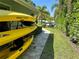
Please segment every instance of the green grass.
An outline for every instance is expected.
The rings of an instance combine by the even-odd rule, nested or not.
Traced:
[[[60,30],[53,28],[47,28],[48,30],[54,33],[54,41],[53,45],[54,51],[54,59],[79,59],[79,55],[73,48],[73,46],[72,48],[69,42],[68,43],[68,39]]]

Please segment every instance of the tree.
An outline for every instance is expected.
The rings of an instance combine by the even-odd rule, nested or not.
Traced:
[[[51,10],[53,10],[56,6],[57,8],[58,4],[54,4],[53,6],[52,4]]]
[[[59,3],[54,5],[53,5],[51,9],[54,9],[56,7],[55,13],[54,16],[56,23],[57,21],[58,27],[58,28],[64,31],[67,29],[67,26],[65,26],[66,22],[65,23],[66,19],[67,9],[67,2],[66,1],[68,0],[59,0]],[[63,25],[62,26],[62,24],[63,24]],[[67,31],[66,30],[66,32],[67,32]]]
[[[41,8],[41,6],[37,6],[37,10],[39,11],[38,16],[39,21],[40,20],[43,20],[49,15],[51,14],[47,11],[47,7],[46,6],[42,6]]]

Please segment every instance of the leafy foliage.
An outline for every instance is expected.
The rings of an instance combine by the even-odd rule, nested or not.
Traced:
[[[49,17],[50,15],[49,11],[48,11],[46,6],[42,6],[41,8],[41,6],[37,6],[38,12],[39,10],[38,19],[39,19],[43,20]]]
[[[66,32],[68,34],[70,35],[68,36],[72,37],[74,34],[76,36],[78,41],[79,41],[79,1],[77,0],[68,0],[62,1],[64,0],[59,0],[59,3],[57,7],[57,5],[53,5],[56,7],[55,17],[54,15],[56,21],[58,25],[57,27],[64,32]],[[62,5],[63,5],[63,6],[62,7]],[[61,8],[60,9],[60,7],[61,7]],[[61,10],[61,11],[60,12],[60,10]],[[70,11],[70,12],[69,13],[69,11]],[[68,25],[68,23],[69,23],[69,24]]]

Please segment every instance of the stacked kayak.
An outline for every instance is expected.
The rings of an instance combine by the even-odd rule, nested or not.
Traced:
[[[2,10],[0,10],[0,59],[15,59],[19,57],[24,51],[28,49],[28,46],[29,48],[32,42],[34,37],[34,33],[37,28],[36,24],[35,26],[35,21],[36,21],[35,17],[25,14],[14,12]],[[15,27],[17,28],[12,29],[9,27],[13,26],[11,25],[10,24],[12,24],[13,22],[14,24],[13,23],[14,26]],[[4,25],[2,24],[6,24],[4,23],[8,24],[8,25]],[[18,23],[17,24],[17,25],[16,27],[15,23]],[[19,24],[20,22],[20,25],[18,25]],[[8,28],[7,30],[5,29]],[[9,25],[8,23],[10,23]]]

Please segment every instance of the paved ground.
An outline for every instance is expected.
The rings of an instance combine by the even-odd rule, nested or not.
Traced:
[[[23,53],[24,54],[20,56],[19,59],[40,59],[40,57],[44,48],[46,42],[48,38],[50,32],[44,29],[42,30],[44,31],[37,36],[35,38],[32,45],[31,46],[28,50]]]
[[[54,50],[53,46],[54,42],[53,39],[54,41],[54,36],[52,32],[50,35],[49,33],[49,36],[45,45],[42,53],[40,59],[54,59]]]

